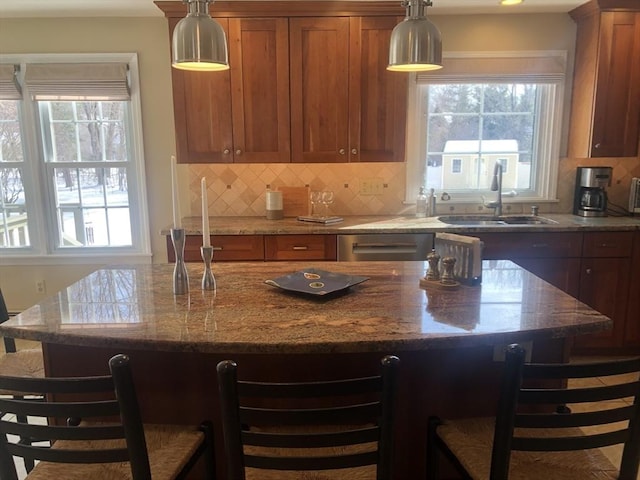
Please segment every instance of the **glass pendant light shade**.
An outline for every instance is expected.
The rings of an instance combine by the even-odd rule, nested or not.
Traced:
[[[210,17],[208,10],[208,5],[212,0],[188,0],[189,10],[187,16],[179,21],[174,30],[172,40],[172,49],[173,53],[172,66],[177,69],[201,71],[219,71],[229,69],[227,44],[224,30],[217,22]]]
[[[431,1],[419,0],[408,0],[402,4],[407,7],[407,17],[393,29],[390,40],[389,63],[387,70],[405,72],[434,70],[442,68],[442,45],[440,31],[426,17],[424,13],[425,7],[431,5]]]

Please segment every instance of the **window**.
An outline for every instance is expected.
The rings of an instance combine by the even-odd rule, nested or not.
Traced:
[[[503,189],[523,201],[555,200],[561,128],[565,59],[565,52],[525,52],[517,53],[463,55],[445,55],[443,70],[416,74],[410,104],[406,201],[413,201],[419,185],[449,193],[454,201],[475,202],[489,191],[494,165],[499,162],[503,167]]]
[[[11,98],[0,85],[0,137],[2,141],[0,152],[0,249],[4,260],[12,256],[63,256],[97,261],[96,255],[121,257],[127,255],[148,258],[150,250],[143,176],[142,142],[136,56],[131,54],[116,55],[93,55],[90,62],[86,56],[51,55],[35,58],[16,58],[10,68],[16,71],[17,98]]]

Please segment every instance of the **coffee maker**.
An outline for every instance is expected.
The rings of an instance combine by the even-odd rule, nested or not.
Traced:
[[[607,198],[606,187],[611,185],[612,167],[578,167],[576,177],[573,214],[585,217],[601,217],[607,215]]]

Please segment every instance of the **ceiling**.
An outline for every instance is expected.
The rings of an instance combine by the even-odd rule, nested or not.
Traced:
[[[0,18],[7,17],[43,17],[116,16],[120,17],[163,16],[162,11],[150,0],[0,0]],[[513,7],[502,7],[498,5],[498,0],[433,0],[433,6],[428,9],[428,14],[453,14],[502,13],[525,13],[566,12],[586,2],[588,0],[524,0],[523,4]],[[211,12],[215,12],[215,3],[211,7]]]

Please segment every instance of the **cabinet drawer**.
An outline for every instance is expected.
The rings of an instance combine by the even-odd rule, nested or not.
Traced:
[[[590,232],[584,234],[583,253],[583,257],[626,257],[631,256],[633,241],[633,232]]]
[[[580,257],[582,250],[582,233],[510,233],[490,233],[472,236],[478,236],[484,243],[483,258],[488,259],[546,258],[569,257]]]
[[[279,235],[275,236],[265,236],[265,260],[336,260],[337,256],[336,251],[336,244],[337,240],[335,235]]]
[[[213,235],[211,238],[211,244],[214,249],[214,254],[213,261],[264,261],[264,245],[263,236],[259,235]],[[200,250],[202,243],[202,236],[196,235],[187,235],[185,243],[184,255],[186,262],[202,262]],[[175,262],[175,255],[170,236],[167,236],[167,249],[169,262]]]

